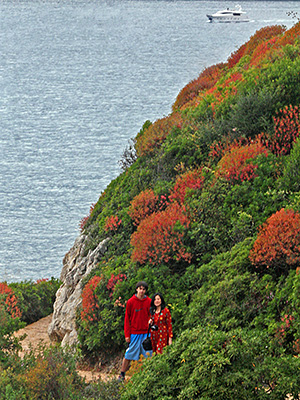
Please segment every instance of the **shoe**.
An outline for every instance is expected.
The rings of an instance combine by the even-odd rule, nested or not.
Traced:
[[[119,381],[117,382],[124,382],[125,378],[125,376],[124,376],[120,374],[121,375],[119,375],[117,380]]]

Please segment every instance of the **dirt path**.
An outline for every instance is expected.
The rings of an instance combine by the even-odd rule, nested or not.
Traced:
[[[21,329],[15,333],[15,337],[20,337],[25,334],[27,335],[25,339],[23,339],[21,343],[22,347],[22,351],[18,354],[21,356],[26,352],[30,350],[30,346],[34,349],[38,347],[41,344],[50,345],[50,339],[48,335],[47,330],[52,318],[52,314],[43,318],[36,322],[26,326],[25,328]]]
[[[50,323],[52,319],[52,314],[47,316],[32,324],[26,326],[25,328],[21,329],[15,333],[15,337],[20,337],[25,334],[27,335],[26,338],[21,341],[22,351],[18,353],[21,357],[26,352],[30,350],[30,348],[35,349],[42,344],[47,346],[51,344],[50,338],[49,338],[47,330]],[[85,378],[87,382],[91,382],[100,378],[106,380],[116,376],[109,375],[104,373],[84,370],[78,370],[79,375]]]

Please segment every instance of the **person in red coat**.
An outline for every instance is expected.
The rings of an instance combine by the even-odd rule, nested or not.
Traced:
[[[128,301],[126,306],[124,326],[125,340],[129,345],[125,353],[122,364],[121,371],[119,378],[120,381],[124,380],[126,371],[130,368],[130,364],[132,360],[138,360],[141,354],[145,357],[152,356],[152,352],[145,351],[142,345],[143,340],[147,337],[149,317],[150,317],[150,309],[151,299],[146,294],[148,287],[147,282],[141,281],[136,284],[136,293]]]
[[[172,330],[172,321],[170,312],[168,308],[166,308],[165,302],[163,297],[161,293],[157,293],[151,298],[150,312],[152,316],[149,322],[151,325],[151,338],[153,353],[161,354],[165,346],[172,344],[173,331]]]

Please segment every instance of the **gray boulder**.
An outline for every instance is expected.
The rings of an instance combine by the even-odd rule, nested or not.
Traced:
[[[48,328],[48,333],[51,340],[61,342],[61,346],[72,346],[76,344],[78,340],[75,322],[77,309],[81,304],[82,300],[81,296],[82,292],[82,279],[86,277],[98,264],[107,249],[107,244],[110,239],[108,238],[99,243],[97,247],[92,251],[90,250],[86,257],[84,255],[85,247],[87,239],[87,235],[80,235],[75,241],[74,245],[65,256],[63,262],[63,266],[60,279],[63,283],[57,292],[54,307],[52,320]]]

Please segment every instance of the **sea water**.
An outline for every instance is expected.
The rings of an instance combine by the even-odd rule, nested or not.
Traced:
[[[226,61],[230,54],[246,41],[259,29],[266,25],[283,24],[290,28],[296,21],[286,14],[291,11],[297,12],[298,1],[242,1],[241,5],[250,17],[250,23],[232,24],[217,24],[208,22],[206,14],[228,7],[234,7],[235,3],[222,1],[75,0],[2,0],[0,4],[0,180],[0,281],[36,280],[42,278],[59,277],[63,258],[79,234],[79,221],[88,214],[91,204],[96,202],[105,188],[121,171],[118,163],[129,140],[137,134],[146,120],[154,121],[169,114],[178,93],[187,83],[198,76],[203,69],[213,64]]]

